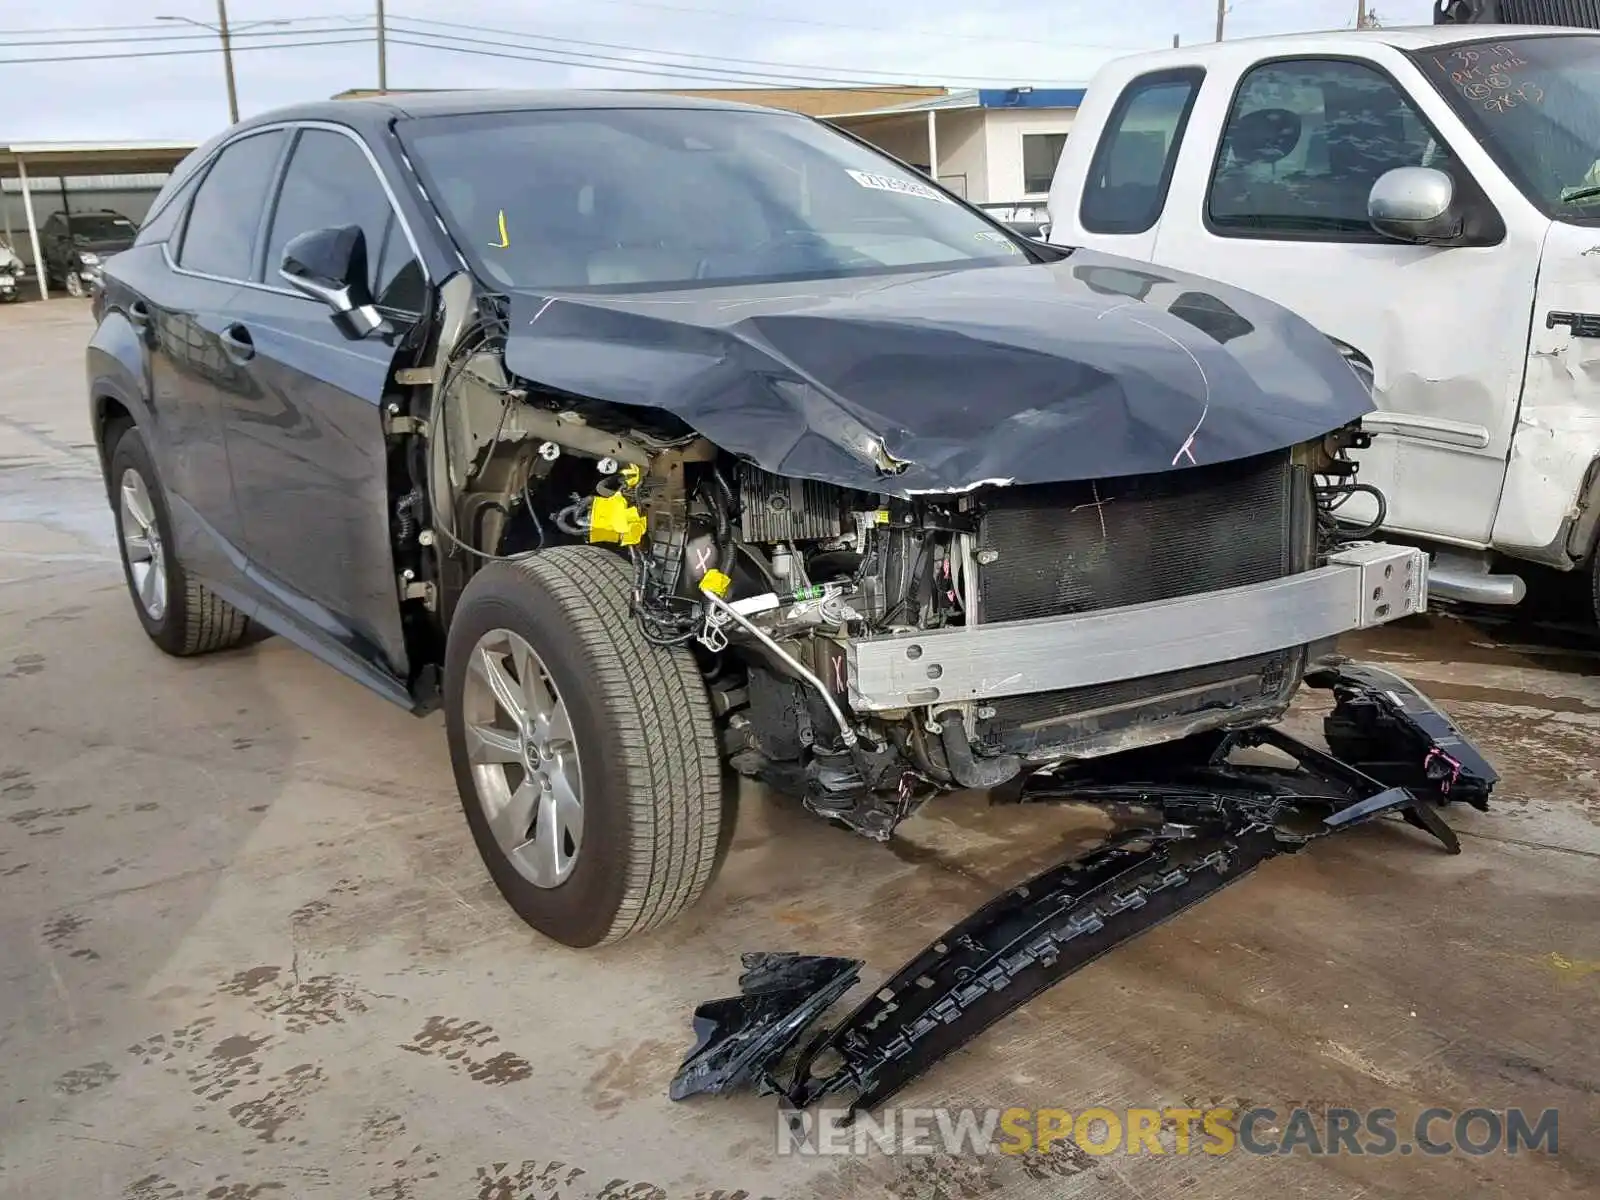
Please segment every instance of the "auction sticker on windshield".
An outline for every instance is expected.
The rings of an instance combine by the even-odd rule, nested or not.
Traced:
[[[846,172],[860,187],[922,197],[948,203],[947,197],[931,187],[914,182],[893,177],[851,169]]]

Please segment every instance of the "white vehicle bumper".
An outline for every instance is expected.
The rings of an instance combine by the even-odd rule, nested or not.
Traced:
[[[1079,614],[854,640],[847,646],[850,703],[857,712],[894,710],[937,703],[956,703],[1082,687],[1220,663],[1323,640],[1427,610],[1428,558],[1422,550],[1378,543],[1356,543],[1334,552],[1324,567],[1264,583]]]

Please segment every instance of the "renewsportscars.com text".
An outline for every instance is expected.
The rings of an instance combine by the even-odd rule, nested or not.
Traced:
[[[1555,1109],[1428,1108],[1405,1120],[1393,1108],[1125,1108],[1092,1107],[1082,1110],[1017,1108],[1001,1109],[897,1108],[850,1117],[847,1110],[826,1109],[779,1113],[776,1149],[782,1155],[935,1154],[1030,1154],[1072,1148],[1094,1157],[1117,1154],[1305,1156],[1472,1155],[1559,1152],[1559,1112]]]

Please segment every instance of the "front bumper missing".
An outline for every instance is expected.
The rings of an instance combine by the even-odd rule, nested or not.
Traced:
[[[858,639],[847,646],[850,705],[858,712],[895,710],[937,703],[955,703],[1084,687],[1242,659],[1330,638],[1426,611],[1428,558],[1420,549],[1375,543],[1349,544],[1331,555],[1327,566],[1259,584],[1067,616]]]
[[[1268,858],[1298,850],[1315,838],[1385,815],[1398,814],[1459,854],[1459,843],[1434,806],[1460,800],[1484,809],[1498,775],[1437,708],[1402,679],[1378,668],[1351,665],[1321,668],[1310,681],[1335,695],[1325,730],[1339,757],[1314,749],[1271,727],[1206,734],[1178,743],[1069,766],[1063,774],[1035,775],[1023,800],[1066,799],[1130,806],[1153,816],[1149,824],[1120,834],[1087,855],[1055,866],[997,897],[942,935],[840,1021],[803,1039],[806,1026],[850,986],[855,960],[747,955],[741,996],[702,1005],[696,1012],[697,1043],[672,1084],[673,1099],[749,1085],[779,1094],[784,1106],[799,1110],[827,1097],[847,1097],[851,1114],[879,1105],[934,1063],[1022,1004],[1100,956],[1242,877]],[[1230,760],[1234,750],[1267,744],[1296,760],[1297,769],[1243,765]]]

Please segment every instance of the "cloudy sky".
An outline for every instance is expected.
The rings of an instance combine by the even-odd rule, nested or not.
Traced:
[[[996,6],[961,0],[716,0],[458,0],[441,6],[416,0],[388,0],[390,87],[563,87],[915,82],[962,86],[1072,83],[1084,79],[1102,62],[1121,53],[1213,37],[1214,0],[1016,0]],[[200,139],[227,121],[222,64],[213,33],[166,17],[216,22],[216,0],[56,0],[22,15],[20,5],[0,5],[0,143],[42,140]],[[246,114],[377,82],[372,0],[229,0],[241,112]],[[1356,0],[1231,0],[1226,30],[1231,37],[1349,26],[1354,23]],[[1370,0],[1387,26],[1430,22],[1431,0]],[[144,57],[65,61],[137,53]],[[999,22],[985,12],[1006,11],[1011,19]]]

